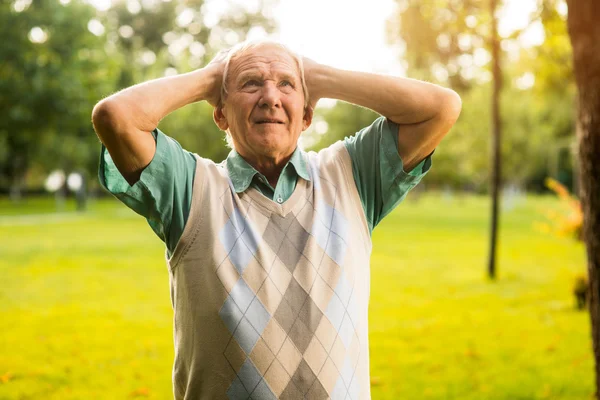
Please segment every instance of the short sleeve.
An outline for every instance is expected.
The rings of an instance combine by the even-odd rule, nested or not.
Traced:
[[[132,186],[125,180],[116,167],[110,155],[103,145],[101,150],[99,172],[99,181],[108,191],[135,212],[145,217],[153,230],[166,245],[169,255],[173,252],[186,224],[191,205],[193,184],[196,166],[196,160],[193,154],[183,149],[179,143],[156,128],[152,133],[156,141],[156,149],[154,157],[150,163],[142,172],[140,179]]]
[[[405,198],[408,192],[418,184],[431,168],[431,154],[423,160],[412,170],[408,173],[404,171],[402,160],[398,153],[398,125],[384,117],[380,117],[369,126],[363,129],[353,136],[344,139],[344,143],[350,155],[352,162],[353,176],[359,193],[370,231]]]

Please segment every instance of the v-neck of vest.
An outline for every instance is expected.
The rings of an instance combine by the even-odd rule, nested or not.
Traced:
[[[255,188],[251,187],[244,193],[251,198],[255,204],[257,204],[272,213],[276,213],[284,218],[293,209],[300,199],[306,199],[306,192],[308,189],[308,181],[299,177],[297,179],[296,186],[291,196],[286,201],[281,204],[268,198]]]

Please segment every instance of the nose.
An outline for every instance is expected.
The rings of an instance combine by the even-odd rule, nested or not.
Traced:
[[[281,107],[281,94],[277,87],[275,83],[271,81],[266,81],[262,87],[261,92],[261,97],[259,101],[259,107],[264,108],[276,108]]]

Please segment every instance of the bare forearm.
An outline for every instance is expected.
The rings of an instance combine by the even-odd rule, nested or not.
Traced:
[[[435,117],[446,108],[448,103],[454,100],[456,95],[453,91],[425,82],[412,79],[367,73],[342,70],[316,63],[310,70],[309,84],[310,96],[318,98],[331,98],[341,100],[371,109],[399,124],[413,124],[426,121]]]
[[[211,70],[206,68],[179,75],[152,80],[125,89],[101,101],[95,108],[93,114],[93,119],[109,119],[111,129],[122,130],[135,130],[149,132],[156,128],[160,120],[170,113],[188,104],[206,99],[215,85],[215,77]],[[102,130],[102,124],[94,120],[96,128]]]

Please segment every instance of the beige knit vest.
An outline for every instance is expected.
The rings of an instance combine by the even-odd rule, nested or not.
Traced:
[[[311,180],[298,179],[295,190],[286,202],[278,205],[251,187],[240,195],[234,191],[225,166],[198,157],[190,215],[182,236],[168,264],[169,268],[174,321],[175,358],[173,372],[174,395],[176,399],[354,399],[370,399],[368,316],[371,242],[364,213],[352,174],[351,159],[343,144],[339,142],[318,153],[307,153]]]

